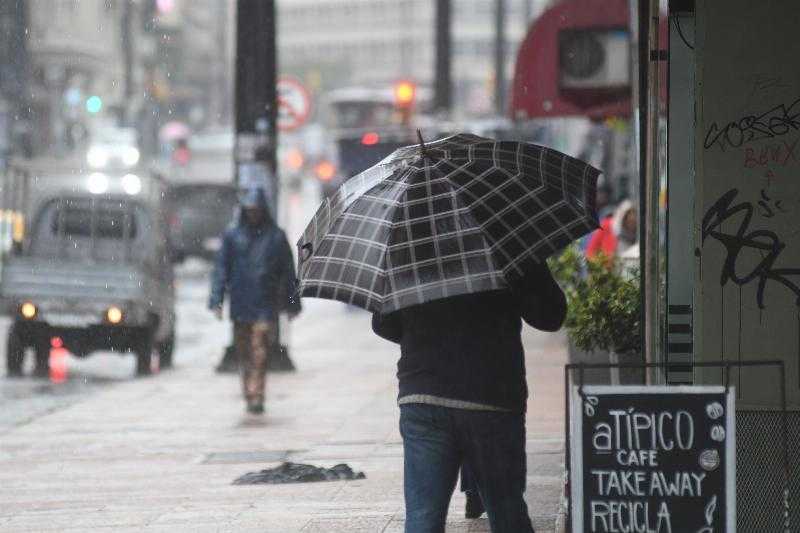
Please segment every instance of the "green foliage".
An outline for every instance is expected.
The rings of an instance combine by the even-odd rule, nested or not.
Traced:
[[[641,304],[638,270],[628,268],[625,272],[618,261],[603,256],[586,260],[577,246],[572,245],[559,255],[548,260],[552,273],[566,294],[568,305],[565,327],[570,338],[579,349],[590,352],[598,350],[615,352],[621,354],[640,351],[640,326]]]

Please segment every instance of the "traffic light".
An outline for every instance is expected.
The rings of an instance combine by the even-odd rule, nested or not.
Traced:
[[[395,105],[400,115],[401,123],[406,126],[410,124],[411,115],[411,111],[414,105],[416,96],[416,85],[410,81],[400,81],[395,84],[393,89]]]
[[[98,113],[102,108],[103,103],[101,97],[94,95],[89,97],[86,101],[86,109],[89,113],[94,114]]]
[[[361,143],[366,146],[370,146],[378,144],[380,141],[380,135],[376,132],[368,132],[363,134],[361,139]]]
[[[394,85],[394,91],[395,105],[401,109],[407,109],[413,106],[416,95],[416,86],[413,82],[407,81],[400,81]]]

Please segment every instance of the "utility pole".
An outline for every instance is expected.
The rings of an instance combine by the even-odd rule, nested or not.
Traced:
[[[121,26],[121,43],[123,62],[123,101],[126,103],[124,108],[121,112],[120,122],[124,125],[128,125],[130,118],[130,110],[128,107],[132,101],[134,92],[133,85],[133,53],[134,45],[132,36],[133,0],[125,0],[123,4],[123,12],[120,20]]]
[[[661,321],[659,305],[659,211],[658,122],[659,62],[651,56],[638,67],[647,69],[639,74],[647,83],[639,97],[644,106],[644,128],[640,131],[645,143],[642,164],[642,186],[640,192],[643,196],[640,206],[640,225],[644,226],[643,240],[640,245],[641,254],[644,307],[644,333],[645,363],[662,363],[662,355],[659,326]],[[640,28],[639,39],[646,45],[649,55],[660,50],[659,35],[659,0],[649,0],[640,4],[644,8],[641,20],[648,25]],[[647,383],[659,383],[662,377],[655,368],[647,374]]]
[[[277,197],[278,193],[276,155],[277,144],[276,73],[276,42],[275,5],[274,0],[237,0],[236,66],[235,85],[235,147],[236,181],[239,186],[258,186],[265,187],[273,218],[277,212]]]
[[[236,24],[235,101],[235,136],[234,158],[236,183],[240,187],[264,187],[272,220],[278,221],[279,183],[277,172],[277,148],[278,142],[277,119],[277,65],[275,0],[237,0]],[[280,342],[280,325],[268,364],[269,370],[294,370],[287,348]]]
[[[506,4],[505,0],[495,0],[495,45],[494,49],[495,79],[495,112],[500,116],[504,115],[506,110],[505,61],[505,30]]]
[[[435,111],[449,116],[452,106],[451,57],[451,0],[436,0],[436,21],[435,25],[436,45],[436,56],[434,77],[435,81]]]

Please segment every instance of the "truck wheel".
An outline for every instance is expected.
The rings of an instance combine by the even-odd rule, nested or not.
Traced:
[[[36,339],[34,347],[35,357],[35,361],[34,376],[41,378],[48,378],[50,374],[50,347],[47,336]]]
[[[8,377],[22,377],[23,364],[25,352],[25,347],[24,342],[20,334],[19,329],[16,325],[12,325],[8,331],[6,356],[7,374]]]
[[[159,354],[159,365],[160,369],[173,368],[173,355],[175,342],[174,331],[168,338],[158,344],[157,350]]]
[[[35,356],[36,365],[33,370],[33,375],[39,378],[50,378],[50,339],[49,335],[38,334],[33,339],[33,352]]]
[[[143,376],[151,374],[151,366],[153,347],[153,338],[152,331],[148,329],[137,333],[134,342],[133,350],[136,355],[136,376]]]

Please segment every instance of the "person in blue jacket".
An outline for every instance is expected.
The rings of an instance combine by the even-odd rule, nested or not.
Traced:
[[[224,233],[212,274],[209,308],[222,320],[222,308],[226,292],[229,296],[229,315],[234,324],[234,343],[240,363],[243,391],[248,413],[263,414],[269,351],[274,344],[279,313],[288,312],[291,319],[300,311],[299,299],[293,298],[295,279],[294,260],[285,234],[276,224],[270,215],[263,188],[246,189],[241,198],[239,218]]]

